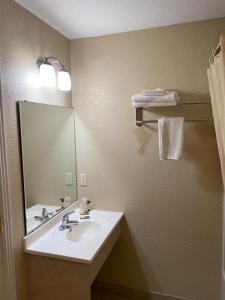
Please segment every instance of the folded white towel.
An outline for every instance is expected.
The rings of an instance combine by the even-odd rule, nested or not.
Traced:
[[[132,96],[133,106],[136,108],[141,107],[145,108],[152,107],[174,106],[176,106],[179,102],[179,96],[175,93],[170,93],[172,94],[168,94],[161,96],[146,96],[139,94]]]
[[[179,97],[178,93],[175,91],[166,91],[162,92],[165,94],[161,95],[158,93],[163,93],[158,91],[158,92],[150,94],[150,92],[149,90],[149,94],[147,94],[148,92],[146,91],[132,96],[133,106],[136,108],[141,107],[145,108],[149,107],[153,107],[172,106],[176,106],[180,100]]]
[[[161,160],[167,159],[174,160],[178,160],[180,159],[182,155],[183,141],[183,132],[184,118],[182,117],[177,117],[173,118],[160,118],[158,121],[158,126],[159,148],[159,155]]]
[[[157,89],[151,90],[142,90],[141,93],[142,95],[147,96],[162,96],[166,94],[166,91],[162,89],[158,88]]]

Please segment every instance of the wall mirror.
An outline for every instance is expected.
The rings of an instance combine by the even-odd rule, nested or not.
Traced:
[[[73,108],[19,101],[19,108],[20,130],[22,155],[24,194],[25,220],[26,234],[30,233],[68,206],[76,200],[76,176],[75,153],[75,137],[74,114]]]

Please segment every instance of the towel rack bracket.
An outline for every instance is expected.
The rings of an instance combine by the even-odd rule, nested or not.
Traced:
[[[143,125],[143,109],[141,108],[136,108],[136,125],[140,127],[144,126]]]

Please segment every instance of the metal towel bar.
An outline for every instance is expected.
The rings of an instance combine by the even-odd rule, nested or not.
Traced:
[[[158,121],[157,119],[147,120],[143,120],[143,108],[136,108],[136,125],[140,127],[144,125],[144,124],[151,123],[157,123]],[[185,118],[185,122],[194,122],[209,121],[213,121],[213,118]],[[178,104],[181,105],[206,104],[211,104],[211,102],[193,102],[185,101],[187,102],[182,102]],[[160,108],[162,108],[161,106]]]

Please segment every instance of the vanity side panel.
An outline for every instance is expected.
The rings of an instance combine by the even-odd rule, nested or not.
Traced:
[[[29,276],[28,283],[28,288],[29,300],[60,300],[64,299],[71,300],[90,300],[89,268],[89,265],[85,264],[68,261],[41,256],[26,254],[27,268],[27,272]]]
[[[110,236],[108,238],[103,247],[99,252],[99,253],[94,260],[92,264],[90,264],[90,284],[92,284],[100,270],[104,264],[107,258],[115,245],[119,238],[121,233],[121,225],[122,227],[121,221],[114,229]]]

